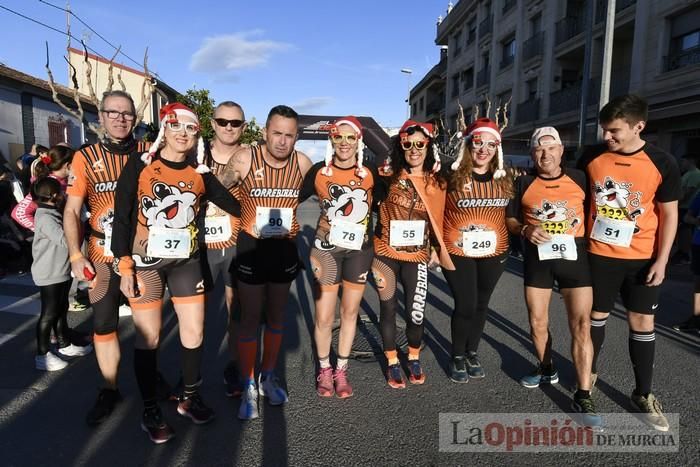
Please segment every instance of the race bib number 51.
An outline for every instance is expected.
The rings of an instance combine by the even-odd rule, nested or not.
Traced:
[[[624,247],[629,247],[631,243],[634,230],[636,225],[634,221],[618,220],[597,216],[594,223],[591,234],[591,238],[604,243]]]

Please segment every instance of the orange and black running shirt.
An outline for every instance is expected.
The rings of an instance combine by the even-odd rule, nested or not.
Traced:
[[[675,159],[669,154],[649,144],[645,144],[640,150],[632,153],[609,152],[605,146],[590,147],[579,160],[578,167],[586,172],[590,197],[588,205],[587,223],[588,248],[591,253],[608,257],[626,259],[650,259],[656,255],[659,218],[656,204],[677,201],[680,196],[680,173]],[[591,238],[595,220],[600,217],[612,225],[611,231],[615,232],[614,221],[630,221],[635,224],[629,246],[612,244]]]
[[[471,177],[460,190],[451,190],[447,193],[444,217],[443,237],[448,253],[458,256],[467,256],[463,245],[465,232],[494,232],[496,241],[495,250],[490,253],[479,255],[479,257],[490,257],[499,255],[508,250],[509,244],[508,230],[505,223],[506,209],[511,201],[504,190],[494,181],[491,173],[483,174],[472,173]]]
[[[115,197],[115,208],[112,247],[120,272],[132,268],[130,258],[137,269],[159,269],[168,265],[179,263],[195,256],[198,251],[198,238],[197,219],[203,198],[214,202],[220,207],[234,215],[240,214],[240,205],[211,173],[200,174],[195,169],[193,161],[172,162],[161,158],[157,153],[150,165],[145,165],[138,155],[132,156],[122,171]],[[188,258],[160,258],[148,255],[149,233],[157,228],[186,230],[189,243]]]
[[[402,261],[416,263],[427,263],[430,258],[431,237],[435,235],[432,230],[427,208],[413,184],[417,178],[410,179],[405,172],[398,179],[389,185],[386,198],[379,207],[378,223],[375,229],[374,246],[375,254]],[[414,246],[400,246],[394,247],[390,245],[391,221],[423,221],[425,226],[422,244]]]
[[[208,249],[225,249],[235,246],[240,225],[240,218],[230,215],[212,202],[207,202],[204,217],[204,238]],[[207,159],[210,161],[208,165],[213,175],[217,176],[222,173],[226,165],[216,162],[211,155],[210,151],[207,149]],[[238,186],[235,185],[229,188],[229,192],[238,199]]]
[[[75,153],[71,165],[71,174],[68,180],[67,194],[85,199],[90,216],[89,221],[92,232],[88,245],[88,257],[91,262],[105,263],[114,261],[112,256],[105,256],[105,232],[109,236],[112,231],[112,222],[114,217],[115,193],[119,177],[130,156],[129,153],[122,154],[111,152],[100,142],[86,147]],[[147,149],[147,143],[137,142],[134,153],[139,155]]]
[[[280,168],[273,168],[265,162],[262,154],[263,148],[259,146],[251,147],[251,166],[248,173],[239,186],[239,191],[241,206],[241,229],[255,238],[263,238],[267,235],[259,229],[263,226],[257,218],[281,221],[283,216],[274,218],[274,214],[265,215],[263,211],[269,208],[269,212],[291,209],[291,224],[288,232],[276,236],[286,238],[295,238],[299,230],[299,225],[296,218],[296,212],[299,202],[299,194],[303,181],[299,165],[297,152],[293,151],[284,167]]]
[[[534,171],[519,177],[515,185],[515,197],[509,206],[507,212],[507,217],[517,218],[522,224],[527,225],[539,226],[549,234],[565,234],[580,238],[585,236],[585,211],[586,185],[585,174],[579,170],[566,168],[557,178],[544,178],[537,175]]]
[[[361,224],[365,226],[364,238],[362,243],[363,248],[370,242],[372,233],[372,208],[385,197],[385,182],[380,179],[376,167],[371,163],[364,163],[368,173],[364,179],[356,175],[356,167],[342,168],[332,165],[332,175],[327,176],[321,173],[326,164],[322,161],[313,165],[306,175],[299,197],[301,202],[315,194],[318,198],[321,212],[317,225],[315,236],[315,246],[319,249],[325,250],[344,249],[336,246],[330,242],[331,222],[342,221],[354,224]]]

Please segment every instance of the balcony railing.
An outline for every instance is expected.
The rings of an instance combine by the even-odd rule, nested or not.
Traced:
[[[477,88],[485,85],[488,84],[490,77],[490,71],[489,67],[485,67],[478,71],[476,78],[476,86]]]
[[[442,101],[437,99],[429,102],[426,107],[426,118],[434,114],[440,114],[444,110],[445,104],[444,100]]]
[[[523,56],[523,60],[528,60],[535,57],[543,54],[545,34],[544,31],[541,31],[536,33],[531,37],[524,42],[522,50]]]
[[[550,101],[549,116],[555,115],[579,109],[581,101],[581,81],[563,89],[550,94]],[[588,101],[588,105],[596,104],[598,102],[600,93],[600,79],[591,79],[589,82]]]
[[[518,124],[521,124],[533,121],[538,120],[540,115],[540,99],[531,99],[518,104],[517,109],[517,120]]]
[[[607,10],[608,0],[597,0],[596,5],[596,15],[595,22],[598,23],[602,22],[606,18]],[[636,3],[636,0],[617,0],[615,9],[616,13],[618,13],[623,10],[631,6]]]
[[[683,51],[675,52],[665,57],[664,58],[664,71],[671,71],[688,66],[695,65],[700,63],[700,46],[697,46]]]
[[[502,14],[504,15],[510,10],[517,5],[517,0],[505,0],[504,3],[502,10]]]
[[[557,45],[561,44],[583,32],[583,18],[579,17],[566,17],[556,23],[555,40],[555,44]]]
[[[493,17],[494,16],[490,15],[480,23],[478,29],[480,39],[481,38],[492,32],[493,26]]]

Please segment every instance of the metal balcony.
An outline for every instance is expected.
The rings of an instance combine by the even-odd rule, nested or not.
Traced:
[[[575,16],[577,17],[566,17],[555,24],[555,45],[559,45],[583,32],[584,26],[583,28],[584,19],[581,17]]]
[[[523,102],[517,105],[517,123],[521,124],[533,121],[538,120],[540,116],[540,99],[531,99]]]
[[[476,86],[477,88],[488,84],[490,79],[490,71],[489,67],[485,67],[478,71],[476,78]]]
[[[551,116],[580,109],[582,87],[581,89],[581,82],[570,85],[565,88],[550,94],[550,99],[549,116]],[[590,79],[589,84],[588,105],[596,104],[598,102],[600,93],[600,79]]]
[[[700,63],[700,45],[686,50],[675,52],[665,57],[664,58],[664,71],[671,71],[688,66],[696,65]]]
[[[478,33],[480,39],[492,32],[493,28],[493,15],[490,15],[480,23],[478,27]]]
[[[544,31],[541,31],[536,33],[531,37],[525,41],[524,41],[522,49],[523,56],[523,60],[526,61],[537,56],[543,55],[545,34]]]

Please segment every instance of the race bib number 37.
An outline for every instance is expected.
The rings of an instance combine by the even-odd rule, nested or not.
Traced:
[[[597,216],[593,225],[591,234],[591,238],[598,241],[609,244],[624,247],[629,247],[631,243],[636,223],[634,221],[618,220]]]
[[[256,229],[260,238],[283,237],[287,235],[292,229],[293,208],[278,208],[262,207],[258,206],[256,209]]]
[[[167,228],[151,227],[149,231],[147,250],[147,255],[151,257],[160,258],[188,258],[190,250],[190,231],[187,229],[171,229]]]
[[[409,221],[395,220],[391,220],[390,225],[390,246],[395,247],[418,246],[424,245],[425,224],[424,220]]]

